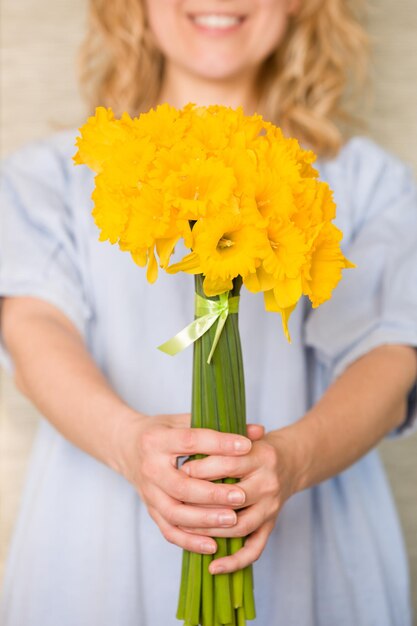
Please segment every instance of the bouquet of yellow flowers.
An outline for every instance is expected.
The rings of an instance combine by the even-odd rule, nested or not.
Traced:
[[[117,120],[110,109],[99,108],[81,129],[75,163],[85,163],[96,172],[93,215],[102,239],[118,244],[121,250],[128,251],[138,265],[147,267],[147,277],[150,282],[156,281],[159,266],[169,273],[184,272],[195,275],[195,321],[160,348],[172,355],[194,342],[192,426],[246,434],[245,397],[242,360],[238,324],[239,295],[242,284],[251,292],[263,292],[266,310],[280,313],[285,334],[289,340],[288,319],[302,295],[308,296],[314,308],[330,298],[344,268],[353,267],[340,250],[341,233],[332,222],[335,216],[335,205],[328,185],[318,180],[318,173],[313,166],[315,154],[301,148],[296,140],[285,138],[281,130],[258,115],[245,116],[242,111],[219,106],[199,107],[189,104],[180,111],[165,104],[133,120],[127,113]],[[210,575],[208,568],[213,556],[184,552],[177,618],[185,620],[186,626],[242,625],[255,617],[252,568],[230,574]],[[218,538],[217,557],[234,553],[243,546],[242,538]],[[170,265],[174,248],[181,239],[189,251],[179,262]]]

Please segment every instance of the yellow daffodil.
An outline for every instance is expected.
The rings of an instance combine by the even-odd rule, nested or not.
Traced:
[[[180,216],[190,220],[196,220],[207,215],[218,213],[223,208],[225,212],[232,203],[233,192],[236,188],[236,180],[232,169],[224,165],[221,160],[210,157],[205,160],[198,159],[185,163],[179,172],[173,174],[167,178],[164,189],[173,207],[178,208]]]
[[[100,239],[119,244],[120,248],[130,252],[136,263],[146,267],[149,281],[156,280],[159,265],[170,273],[182,272],[204,275],[203,289],[208,297],[229,291],[238,275],[251,292],[264,292],[266,309],[280,312],[287,335],[289,317],[299,298],[306,294],[315,307],[328,299],[341,277],[341,270],[352,266],[340,250],[341,233],[332,223],[335,216],[335,203],[328,185],[318,180],[318,172],[313,166],[316,157],[311,151],[302,149],[297,140],[285,138],[281,130],[258,115],[245,116],[241,107],[235,110],[221,106],[199,107],[191,104],[179,110],[164,104],[134,119],[125,113],[118,121],[110,110],[100,107],[81,129],[75,163],[84,163],[97,172],[93,215],[100,232]],[[175,246],[181,238],[190,252],[179,263],[169,264]]]
[[[255,193],[256,204],[259,212],[267,221],[281,220],[283,218],[289,218],[297,211],[297,207],[291,185],[275,176],[273,170],[267,168],[259,170],[256,182]]]
[[[100,241],[108,240],[113,244],[118,242],[121,234],[124,229],[130,214],[129,196],[118,188],[110,185],[107,178],[102,174],[97,174],[95,181],[96,184],[92,196],[94,203],[93,216],[97,225],[100,230]]]
[[[312,248],[308,268],[304,276],[304,293],[308,296],[312,303],[313,307],[317,307],[330,298],[333,290],[341,278],[342,273],[342,269],[351,268],[356,266],[345,258],[340,248],[340,241],[342,237],[342,232],[331,223],[326,223],[317,236]]]
[[[274,221],[271,221],[267,229],[268,244],[263,261],[263,266],[266,272],[278,280],[286,278],[295,278],[301,274],[301,269],[305,262],[308,249],[306,245],[304,233],[288,220],[278,219]]]
[[[141,115],[133,121],[133,130],[137,138],[142,137],[146,138],[158,147],[171,148],[181,142],[184,135],[187,131],[189,123],[186,117],[182,116],[180,111],[167,104],[162,104],[155,109],[151,109],[148,113]]]
[[[194,248],[195,253],[199,256],[203,273],[206,277],[205,288],[207,295],[216,295],[221,292],[216,281],[231,280],[240,275],[244,277],[255,270],[261,259],[266,245],[265,232],[251,225],[242,224],[239,217],[232,217],[227,220],[207,219],[195,225]]]
[[[114,118],[113,110],[102,107],[97,107],[95,116],[91,116],[83,127],[81,137],[77,138],[76,143],[78,150],[74,158],[75,164],[87,164],[94,172],[101,172],[104,163],[110,159],[115,153],[115,147],[122,145],[126,138],[127,134],[124,124]]]
[[[336,206],[333,197],[332,192],[326,183],[317,181],[316,179],[303,179],[293,190],[295,204],[297,208],[292,217],[293,222],[304,232],[308,238],[314,235],[317,229],[317,225],[321,227],[324,223],[331,222],[335,217]]]
[[[134,197],[130,197],[130,206],[129,217],[124,230],[119,239],[121,249],[129,251],[137,248],[150,247],[154,245],[156,239],[173,234],[168,232],[170,224],[170,219],[171,215],[168,207],[165,206],[162,193],[149,184],[144,184]]]

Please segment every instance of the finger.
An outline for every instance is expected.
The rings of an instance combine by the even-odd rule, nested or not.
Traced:
[[[238,513],[236,524],[228,528],[217,527],[207,528],[194,527],[187,529],[191,533],[199,534],[204,532],[213,537],[223,537],[227,538],[236,537],[246,537],[261,527],[270,516],[265,514],[265,509],[259,504],[248,508]]]
[[[169,495],[179,501],[190,504],[212,505],[234,507],[240,507],[244,505],[246,498],[246,494],[238,485],[230,484],[214,483],[204,480],[200,480],[188,477],[183,471],[169,467],[164,474],[163,480],[160,483],[160,487]]]
[[[263,425],[257,424],[247,424],[246,431],[247,429],[247,437],[252,441],[256,441],[260,439],[264,436],[265,432],[265,428]]]
[[[173,430],[169,429],[155,432],[151,428],[147,433],[148,440],[143,443],[153,449],[158,448],[163,451],[180,456],[199,454],[240,455],[248,453],[252,445],[250,439],[240,435],[219,432],[211,429],[193,428],[182,428]]]
[[[169,510],[164,511],[163,517],[171,524],[175,526],[180,526],[184,528],[209,528],[214,527],[229,528],[237,523],[237,515],[233,510],[208,508],[182,504],[177,504],[172,506]]]
[[[225,478],[241,478],[252,472],[255,468],[254,460],[248,455],[237,457],[218,456],[214,455],[199,459],[189,461],[182,466],[181,470],[191,477],[210,481]]]
[[[260,557],[266,545],[269,536],[274,526],[274,522],[266,522],[247,538],[243,547],[233,555],[213,560],[209,567],[210,574],[228,573],[242,569],[254,562]]]
[[[202,528],[215,526],[227,528],[232,526],[237,523],[237,515],[231,508],[209,508],[183,504],[170,497],[158,488],[153,488],[151,497],[147,499],[148,506],[152,506],[153,509],[157,510],[160,514],[170,525],[183,527],[184,529],[197,527]]]
[[[169,426],[177,428],[189,428],[191,424],[191,413],[182,413],[178,414],[174,414],[165,416],[159,416],[161,419],[166,417],[167,423]]]
[[[182,414],[178,414],[174,415],[174,421],[176,426],[180,428],[190,428],[191,426],[191,414],[189,413],[186,413]]]
[[[157,491],[152,500],[147,500],[154,509],[158,510],[161,515],[170,525],[188,528],[209,528],[214,526],[228,528],[237,523],[237,515],[232,509],[210,508],[183,504],[168,496],[160,490],[154,490]]]
[[[168,523],[155,508],[149,507],[149,512],[161,531],[166,540],[186,550],[203,554],[214,554],[217,550],[217,544],[215,540],[210,537],[203,535],[192,535]]]

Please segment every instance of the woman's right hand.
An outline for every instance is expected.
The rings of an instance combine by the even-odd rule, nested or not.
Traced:
[[[150,514],[167,540],[187,550],[202,553],[213,553],[218,549],[215,540],[208,536],[187,533],[185,528],[196,528],[231,527],[238,521],[234,509],[242,508],[245,502],[245,493],[237,484],[222,484],[191,478],[178,468],[178,458],[196,454],[234,456],[246,454],[251,448],[251,439],[238,435],[218,432],[210,429],[190,428],[190,414],[147,416],[136,414],[132,427],[124,431],[122,446],[120,450],[124,475],[136,488],[140,496],[146,505]]]
[[[198,552],[214,552],[217,546],[212,538],[201,535],[194,535],[178,528],[206,528],[233,526],[236,521],[235,509],[244,506],[245,493],[239,486],[217,484],[189,477],[176,467],[178,457],[198,453],[210,455],[243,455],[251,449],[251,442],[248,438],[202,429],[190,429],[190,415],[164,415],[149,417],[134,411],[114,392],[85,347],[84,340],[74,325],[59,309],[42,299],[30,297],[5,298],[2,304],[1,326],[5,343],[13,360],[17,384],[61,434],[78,447],[120,473],[133,483],[165,537],[180,546]],[[238,494],[235,503],[229,500],[231,492]],[[233,442],[239,443],[241,447],[234,449]]]

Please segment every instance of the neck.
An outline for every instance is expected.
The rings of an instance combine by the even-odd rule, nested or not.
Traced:
[[[201,106],[220,105],[236,108],[241,105],[245,113],[249,115],[256,112],[257,103],[254,91],[255,75],[245,75],[244,79],[240,76],[223,80],[208,79],[188,74],[177,69],[168,67],[165,71],[161,89],[158,99],[158,104],[167,103],[177,108],[181,108],[190,102]]]

